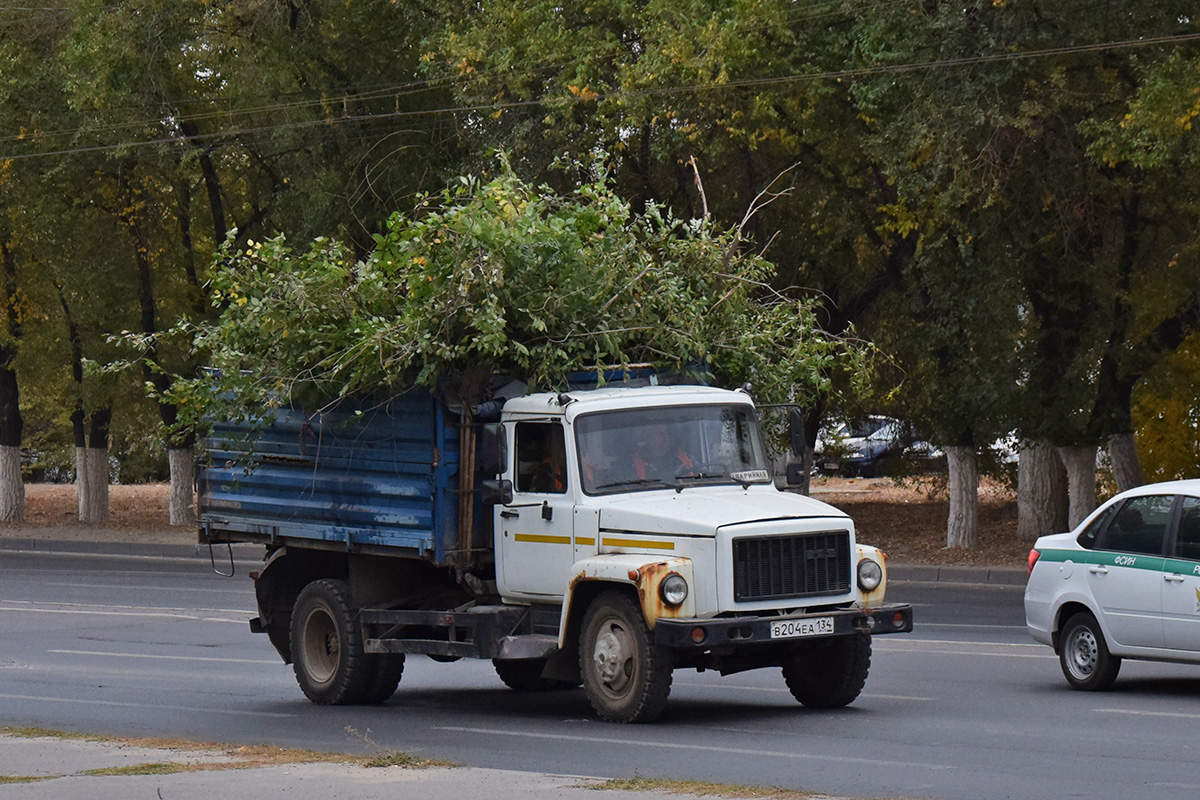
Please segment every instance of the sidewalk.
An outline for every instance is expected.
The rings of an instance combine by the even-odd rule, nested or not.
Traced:
[[[249,767],[242,767],[235,754],[131,746],[118,743],[44,737],[29,738],[0,734],[0,783],[4,800],[60,800],[69,796],[96,800],[127,800],[131,798],[162,798],[166,800],[209,800],[214,797],[245,798],[286,797],[290,800],[327,800],[332,797],[353,797],[357,800],[390,800],[418,797],[422,800],[642,800],[666,796],[666,791],[609,789],[598,795],[606,779],[590,777],[458,767],[372,767],[337,761]],[[694,794],[678,794],[672,789],[671,798],[700,798]]]

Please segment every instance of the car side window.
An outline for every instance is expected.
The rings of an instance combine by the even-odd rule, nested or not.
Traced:
[[[1200,498],[1192,497],[1184,497],[1182,501],[1180,518],[1178,524],[1174,556],[1178,558],[1200,561]]]
[[[1174,495],[1154,495],[1129,498],[1116,513],[1104,534],[1102,549],[1130,553],[1153,555],[1163,555],[1164,541],[1170,519]]]
[[[1105,527],[1113,517],[1122,504],[1118,503],[1109,507],[1087,526],[1077,539],[1078,544],[1083,548],[1089,550],[1095,549]]]
[[[516,463],[517,491],[524,492],[561,494],[566,492],[566,461],[564,433],[561,425],[541,422],[519,422],[516,426]]]

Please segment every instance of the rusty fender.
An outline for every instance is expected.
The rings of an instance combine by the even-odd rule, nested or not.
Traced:
[[[855,587],[860,596],[859,605],[869,608],[883,607],[887,585],[887,557],[883,551],[873,546],[857,544],[857,554],[855,580]],[[866,558],[870,558],[878,563],[883,573],[882,579],[878,587],[869,593],[864,591],[857,586],[857,564]]]
[[[579,586],[585,582],[599,581],[631,586],[636,592],[647,624],[652,630],[659,618],[691,618],[695,616],[695,586],[691,558],[662,558],[651,555],[634,553],[601,555],[577,562],[564,601],[564,609],[570,609]],[[687,581],[689,588],[688,596],[680,606],[672,607],[663,602],[659,590],[662,580],[672,574],[678,574]],[[560,629],[560,646],[564,640],[568,615],[564,613]]]

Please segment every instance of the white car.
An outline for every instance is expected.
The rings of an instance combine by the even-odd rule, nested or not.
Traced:
[[[1039,537],[1029,555],[1029,578],[1024,598],[1027,627],[1034,639],[1055,648],[1068,683],[1078,690],[1103,690],[1113,685],[1123,658],[1200,663],[1200,479],[1146,485],[1118,494],[1085,519],[1073,532]]]

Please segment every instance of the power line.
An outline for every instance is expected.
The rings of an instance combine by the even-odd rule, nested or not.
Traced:
[[[334,97],[313,97],[292,102],[279,102],[276,98],[271,104],[234,108],[228,105],[228,99],[214,98],[188,98],[180,100],[162,99],[163,110],[151,118],[98,126],[90,126],[52,131],[38,131],[38,140],[43,141],[56,136],[71,136],[82,133],[109,133],[141,127],[159,127],[166,116],[179,122],[198,122],[226,118],[231,122],[237,117],[318,108],[325,105],[349,104],[393,97],[398,106],[400,98],[426,92],[451,88],[462,81],[458,76],[446,76],[441,78],[380,85]],[[836,0],[821,0],[792,10],[782,15],[783,26],[789,26],[840,16],[849,21]],[[552,70],[565,64],[566,60],[559,62],[546,62],[521,70],[504,71],[505,79],[524,79],[538,72]],[[860,16],[876,8],[913,2],[910,0],[864,0],[855,10]],[[189,113],[181,111],[185,105],[207,104],[215,107],[207,113]],[[775,27],[776,21],[741,27],[745,32],[764,31]],[[673,91],[699,90],[733,85],[727,84],[677,87]],[[589,49],[573,48],[569,58],[575,60],[588,57]],[[793,80],[795,75],[761,79],[765,83]],[[1097,0],[1081,0],[1076,10],[1094,7]],[[473,75],[474,80],[494,77],[496,73],[480,72]],[[24,140],[26,135],[0,137],[0,142]],[[604,45],[597,43],[592,51],[595,56]],[[116,106],[105,109],[110,112],[120,111],[123,107]],[[736,85],[755,85],[751,82],[741,82]],[[157,144],[158,140],[149,140],[146,144]],[[237,135],[234,128],[226,135]],[[1111,0],[1106,0],[1105,7],[1111,6]]]
[[[594,95],[591,101],[661,96],[823,80],[852,79],[927,70],[952,68],[1039,58],[1184,43],[1200,40],[1200,32],[1111,42],[1001,53],[931,61],[746,79],[719,83],[697,84],[612,92]],[[561,97],[369,114],[351,115],[197,134],[191,137],[171,136],[132,142],[87,146],[23,154],[0,155],[0,160],[19,160],[160,145],[176,145],[188,141],[201,141],[331,125],[339,125],[391,119],[415,119],[475,112],[479,113],[582,102],[580,98],[565,95]],[[355,98],[347,95],[345,102]]]

